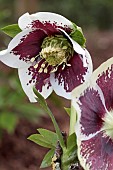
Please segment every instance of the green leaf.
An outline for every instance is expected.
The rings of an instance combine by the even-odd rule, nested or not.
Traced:
[[[13,133],[17,124],[18,120],[17,115],[14,114],[9,112],[3,112],[1,113],[0,114],[0,128],[6,129],[9,133]]]
[[[40,128],[38,129],[37,129],[41,135],[46,139],[44,140],[48,140],[55,148],[58,140],[56,133],[53,132],[45,129]]]
[[[67,144],[67,150],[66,148],[65,152],[63,152],[62,158],[62,162],[64,168],[66,165],[66,168],[68,164],[69,166],[74,163],[76,163],[78,159],[77,156],[77,151],[76,136],[74,132],[73,135],[72,133],[69,137],[68,135]]]
[[[74,28],[73,26],[73,30],[70,34],[71,38],[79,44],[80,46],[85,47],[86,40],[83,34],[81,27],[75,26],[77,25],[73,24]]]
[[[39,92],[38,94],[38,92],[34,87],[34,93],[36,94],[37,98],[36,99],[44,110],[47,112],[51,119],[53,123],[57,136],[59,141],[62,148],[62,149],[65,148],[65,145],[62,134],[61,133],[60,129],[56,121],[54,116],[51,111],[47,105],[46,101],[45,100]]]
[[[28,137],[28,139],[32,141],[41,146],[48,148],[54,148],[54,146],[46,139],[44,139],[46,138],[39,134],[34,134]]]
[[[19,33],[22,31],[19,27],[18,24],[12,24],[14,25],[9,25],[0,29],[6,34],[13,38],[14,37]]]
[[[70,117],[71,109],[72,108],[68,108],[64,107],[65,110],[68,114]]]
[[[76,135],[74,132],[73,135],[72,133],[69,137],[68,135],[67,144],[67,150],[68,160],[67,161],[71,162],[75,161],[76,163],[77,157],[77,148]]]
[[[51,149],[44,157],[44,158],[41,164],[40,168],[45,168],[51,166],[52,158],[54,154],[55,150],[53,149]]]
[[[68,135],[67,144],[67,150],[71,150],[74,146],[76,149],[77,145],[76,140],[76,136],[74,132],[73,135],[72,133],[69,137]]]

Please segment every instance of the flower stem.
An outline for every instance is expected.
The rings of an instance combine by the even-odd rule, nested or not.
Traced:
[[[75,132],[75,128],[76,118],[76,111],[71,104],[71,108],[70,119],[70,124],[69,135],[73,134]]]
[[[33,91],[34,89],[34,92],[36,95],[37,96],[36,99],[39,103],[42,108],[46,111],[51,119],[55,129],[56,133],[58,137],[58,139],[63,150],[65,147],[66,147],[64,142],[62,134],[59,127],[53,114],[49,108],[46,102],[46,101],[40,93],[38,93],[38,92],[34,87]]]

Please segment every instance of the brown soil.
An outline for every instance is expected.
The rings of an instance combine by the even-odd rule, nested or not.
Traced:
[[[14,134],[13,135],[9,135],[8,133],[4,131],[3,136],[3,137],[0,142],[0,170],[38,170],[42,161],[43,157],[48,150],[39,146],[32,142],[26,139],[32,134],[37,133],[37,129],[40,128],[45,128],[54,131],[54,128],[49,117],[45,114],[46,115],[42,117],[39,122],[35,123],[28,122],[27,120],[23,119],[21,119],[17,126],[17,127]],[[55,117],[57,121],[58,121],[62,131],[66,131],[68,133],[69,122],[69,118],[67,114],[63,109],[63,108],[64,107],[60,108],[60,113],[59,111],[55,105],[50,101],[52,100],[48,100],[49,105],[53,113],[55,113]],[[61,102],[65,101],[65,103],[63,106],[69,107],[69,102],[64,100]],[[48,170],[51,168],[46,168],[46,170]],[[65,119],[64,117],[65,115]]]
[[[34,124],[29,122],[25,120],[20,120],[14,134],[12,135],[7,134],[4,130],[3,137],[0,142],[0,170],[38,170],[42,159],[47,150],[48,149],[43,149],[43,148],[28,140],[27,139],[28,136],[34,133],[37,133],[36,129],[40,127],[49,129],[54,130],[53,126],[50,119],[46,116],[41,118],[40,122]],[[93,59],[94,67],[94,68],[98,67],[101,63],[105,61],[112,56],[113,56],[113,32],[96,32],[98,31],[88,32],[88,31],[84,34],[86,35],[87,43],[87,47],[91,54]],[[55,102],[53,105],[51,100],[47,100],[51,108],[54,113],[57,120],[62,130],[68,132],[69,123],[69,119],[63,109],[63,105],[61,108],[55,106]],[[69,106],[70,102],[67,101],[60,98],[60,100],[62,100],[64,104],[64,106]],[[48,170],[50,169],[52,168],[48,168]]]

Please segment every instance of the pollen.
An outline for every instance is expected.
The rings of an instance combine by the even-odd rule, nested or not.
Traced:
[[[40,68],[38,72],[41,73],[43,72],[43,68]]]
[[[50,72],[52,73],[56,72],[58,68],[57,67],[55,68]]]
[[[36,61],[35,60],[34,56],[33,59],[32,57],[30,61],[32,62]]]
[[[38,64],[34,65],[34,68],[37,68],[38,66]]]
[[[45,67],[45,63],[44,62],[41,66],[43,69]]]
[[[46,67],[44,70],[44,73],[47,73],[48,71]]]

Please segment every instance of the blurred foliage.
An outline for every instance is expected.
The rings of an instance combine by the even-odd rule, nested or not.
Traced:
[[[23,91],[18,78],[13,71],[13,74],[9,73],[8,72],[7,77],[5,73],[0,73],[0,129],[1,131],[4,129],[8,131],[9,133],[13,133],[20,118],[24,118],[30,121],[37,122],[40,120],[40,116],[44,115],[44,112],[34,104],[32,104],[25,100],[28,99]]]
[[[49,0],[37,0],[37,12],[40,11],[46,11],[58,13],[65,16],[66,17],[72,21],[76,23],[76,24],[84,29],[95,28],[106,30],[107,29],[112,29],[113,27],[113,1],[111,0],[107,1],[109,0],[78,0],[80,1],[74,0]],[[0,0],[0,28],[4,27],[8,25],[17,23],[17,16],[18,10],[15,8],[21,8],[16,5],[15,5],[18,0]],[[4,34],[1,31],[0,34],[0,38],[1,36],[0,43],[0,48],[1,50],[8,46],[7,45],[10,39]],[[25,12],[30,12],[28,11],[27,11],[25,8]],[[29,3],[29,1],[26,1],[26,3]],[[27,6],[29,4],[26,4],[26,8]],[[24,1],[26,0],[22,0]]]
[[[55,12],[61,14],[65,16],[74,22],[78,25],[85,28],[92,27],[96,27],[100,29],[108,29],[113,27],[113,1],[111,0],[107,1],[109,0],[77,0],[56,0],[40,0],[40,3],[39,3],[41,11],[48,11]]]
[[[109,0],[78,0],[80,1],[74,0],[50,0],[37,0],[37,12],[40,11],[46,11],[55,12],[63,15],[68,18],[74,22],[78,25],[85,28],[92,27],[96,27],[100,29],[108,29],[113,27],[113,1],[111,0],[107,1]],[[0,27],[5,26],[9,24],[12,24],[15,18],[16,13],[15,4],[16,0],[0,0]]]
[[[0,27],[2,27],[11,23],[14,18],[13,9],[14,8],[13,4],[14,0],[0,0]]]

